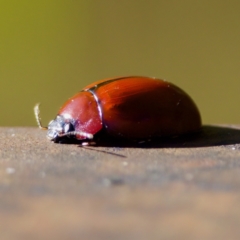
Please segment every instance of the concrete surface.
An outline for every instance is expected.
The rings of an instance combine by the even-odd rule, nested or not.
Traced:
[[[76,144],[56,144],[48,141],[45,136],[46,132],[33,128],[0,128],[0,240],[61,239],[115,239],[133,240],[138,239],[240,239],[240,130],[233,126],[224,127],[212,126],[204,126],[199,136],[158,143],[157,141],[136,147],[129,145],[119,147],[112,144],[99,147],[82,147]]]

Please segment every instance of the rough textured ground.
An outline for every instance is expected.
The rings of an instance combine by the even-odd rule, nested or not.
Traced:
[[[48,141],[45,136],[46,132],[33,128],[0,128],[0,239],[6,240],[54,239],[105,239],[123,240],[148,239],[240,239],[240,130],[235,126],[228,127],[204,126],[202,133],[195,137],[182,139],[164,143],[155,142],[137,147],[129,145],[124,146],[82,147],[76,144],[55,144]]]

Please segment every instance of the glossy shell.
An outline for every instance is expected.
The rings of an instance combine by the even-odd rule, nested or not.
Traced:
[[[68,100],[61,108],[58,115],[74,119],[75,131],[83,131],[94,135],[99,132],[103,131],[110,136],[132,139],[146,139],[154,137],[174,136],[196,131],[201,127],[201,119],[200,114],[193,100],[182,90],[176,86],[168,82],[154,78],[142,77],[121,77],[123,78],[108,79],[95,82],[87,86],[81,91]],[[83,137],[75,136],[79,139],[83,139]]]

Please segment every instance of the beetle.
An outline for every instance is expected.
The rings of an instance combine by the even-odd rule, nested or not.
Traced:
[[[166,137],[177,136],[198,131],[201,127],[201,117],[198,108],[189,95],[181,89],[173,84],[164,80],[149,77],[135,76],[128,77],[121,77],[101,80],[88,85],[79,92],[65,102],[59,111],[55,119],[51,121],[47,127],[42,127],[39,108],[39,103],[35,106],[34,110],[38,126],[42,129],[48,129],[47,137],[54,142],[60,142],[62,138],[69,139],[73,138],[82,141],[93,141],[100,132],[102,137],[112,137],[120,139],[143,141],[149,139],[157,137]]]

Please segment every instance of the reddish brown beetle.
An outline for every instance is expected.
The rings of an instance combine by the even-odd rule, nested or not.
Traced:
[[[111,136],[124,139],[143,140],[149,139],[155,137],[166,137],[179,135],[194,132],[200,129],[201,125],[201,119],[200,114],[193,100],[182,90],[176,86],[166,81],[154,78],[132,76],[134,77],[123,77],[103,80],[95,82],[87,86],[81,91],[68,100],[60,109],[56,118],[49,123],[48,127],[43,129],[48,129],[47,137],[51,140],[57,142],[62,138],[71,136],[79,140],[93,139],[99,132],[104,132],[105,136]],[[34,109],[39,127],[43,128],[40,121],[38,104]]]

